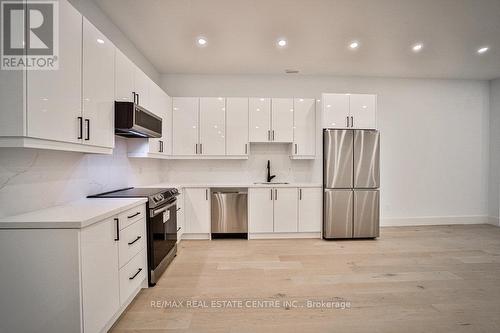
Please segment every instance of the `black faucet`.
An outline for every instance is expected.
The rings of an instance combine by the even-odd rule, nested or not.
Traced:
[[[272,179],[276,177],[276,175],[271,175],[270,172],[270,160],[268,160],[267,165],[267,181],[269,184],[272,180]]]

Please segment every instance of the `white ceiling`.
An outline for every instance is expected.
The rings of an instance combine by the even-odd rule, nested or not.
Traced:
[[[284,73],[285,69],[297,69],[302,74],[371,76],[452,78],[492,79],[500,77],[500,0],[140,0],[95,0],[101,8],[161,73],[242,74],[271,74]],[[208,38],[208,46],[199,49],[194,42],[200,34]],[[290,45],[284,49],[277,49],[275,42],[280,37],[286,37]],[[416,55],[411,50],[411,45],[419,40],[425,44],[423,50]],[[359,40],[361,45],[357,51],[348,50],[350,40]],[[486,54],[478,55],[475,51],[485,44],[491,48]]]

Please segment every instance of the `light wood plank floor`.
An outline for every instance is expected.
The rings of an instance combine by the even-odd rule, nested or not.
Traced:
[[[227,332],[231,333],[268,332],[500,332],[500,228],[487,225],[457,226],[399,227],[383,228],[380,239],[355,241],[291,240],[251,240],[182,241],[177,257],[165,273],[156,287],[142,291],[114,327],[113,333],[150,332]],[[218,308],[209,306],[213,300],[243,301],[243,308]],[[256,308],[247,300],[261,300],[274,301],[282,306],[275,308]],[[333,308],[307,308],[307,300],[330,301]],[[187,300],[205,301],[209,308],[187,307]],[[165,302],[174,300],[185,302],[178,309]],[[158,309],[150,304],[155,301],[164,302]],[[345,309],[334,307],[346,305]]]

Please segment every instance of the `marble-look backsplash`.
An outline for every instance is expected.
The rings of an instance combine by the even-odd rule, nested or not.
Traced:
[[[128,158],[126,153],[127,148],[125,139],[116,137],[116,145],[113,155],[97,155],[43,150],[12,148],[0,148],[0,217],[8,216],[44,208],[66,202],[83,198],[87,195],[134,185],[147,185],[161,182],[161,162],[157,160],[136,159]]]

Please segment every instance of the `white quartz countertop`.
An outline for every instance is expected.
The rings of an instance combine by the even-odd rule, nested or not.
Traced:
[[[121,212],[147,202],[146,198],[87,198],[44,209],[4,218],[0,218],[0,229],[74,229],[83,228],[92,224],[113,216]]]
[[[138,186],[136,187],[167,188],[171,187],[180,188],[196,188],[200,187],[217,188],[229,188],[233,187],[244,188],[264,188],[268,187],[303,188],[321,188],[323,184],[317,183],[290,183],[286,184],[272,183],[267,184],[251,183],[160,183],[158,184],[149,185],[143,186]]]

